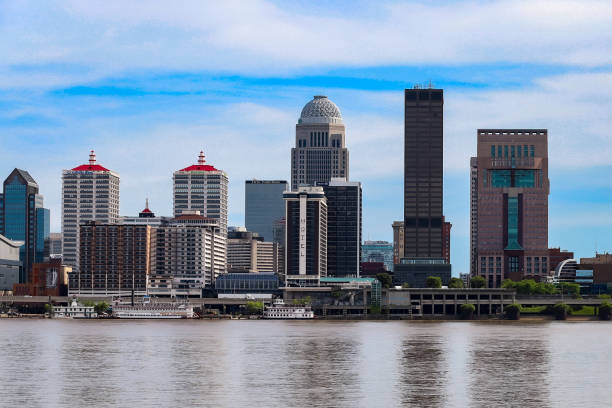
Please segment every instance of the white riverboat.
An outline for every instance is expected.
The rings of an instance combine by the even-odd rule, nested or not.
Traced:
[[[311,308],[311,306],[305,305],[288,305],[284,303],[283,299],[275,299],[271,305],[266,307],[263,314],[264,319],[314,319],[314,313]]]
[[[131,303],[127,304],[116,303],[113,307],[112,314],[114,318],[127,319],[190,319],[195,317],[192,306],[187,303],[174,303],[152,302],[148,298],[144,298],[142,303],[132,305]]]
[[[78,303],[76,299],[72,299],[70,306],[53,306],[53,318],[66,318],[79,319],[98,318],[97,314],[94,310],[94,306],[85,306]]]

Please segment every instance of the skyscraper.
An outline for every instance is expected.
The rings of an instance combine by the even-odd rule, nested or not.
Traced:
[[[325,183],[336,177],[349,179],[349,157],[348,150],[345,146],[345,128],[340,111],[336,105],[325,96],[314,96],[314,98],[304,106],[297,124],[295,146],[291,152],[292,157],[291,164],[291,187],[294,192],[299,186],[308,185],[314,185],[319,182]]]
[[[547,129],[478,129],[477,134],[477,157],[471,159],[471,182],[472,202],[471,207],[472,275],[479,275],[485,278],[489,287],[499,287],[504,278],[518,280],[528,276],[537,279],[545,277],[549,272],[548,225],[548,199],[549,191],[548,168]]]
[[[327,275],[332,277],[359,276],[361,253],[362,231],[362,190],[360,182],[348,182],[342,178],[333,178],[330,182],[322,184],[327,204]]]
[[[284,219],[285,213],[285,203],[283,199],[283,194],[287,189],[287,181],[281,180],[245,180],[245,221],[246,229],[250,232],[255,232],[266,241],[270,242],[275,241],[274,231],[275,227]]]
[[[405,140],[404,163],[405,170],[404,191],[404,256],[411,258],[443,258],[442,232],[443,200],[443,89],[405,89]]]
[[[413,286],[422,284],[427,276],[440,276],[444,285],[450,280],[451,268],[444,255],[443,176],[443,89],[406,88],[404,97],[405,107],[404,117],[405,121],[404,166],[404,256],[394,268],[394,279],[397,284],[407,283]]]
[[[286,235],[285,258],[285,285],[290,286],[301,286],[318,285],[321,277],[327,276],[327,201],[322,187],[299,187],[297,191],[285,192],[283,197],[286,201]]]
[[[89,163],[78,166],[70,170],[63,170],[62,175],[62,243],[63,259],[65,264],[73,267],[73,273],[78,273],[79,253],[79,225],[87,221],[98,221],[102,223],[116,223],[119,217],[119,201],[120,193],[119,189],[120,179],[119,174],[96,163],[96,155],[92,149],[89,156]]]
[[[203,216],[217,221],[223,234],[227,236],[228,212],[228,186],[229,180],[227,174],[222,170],[218,170],[213,166],[206,163],[203,151],[201,151],[198,158],[198,163],[174,172],[173,177],[174,216],[177,217],[186,211],[198,211]]]
[[[22,266],[19,276],[19,282],[25,284],[28,280],[28,276],[34,263],[43,261],[45,246],[46,241],[48,246],[49,226],[49,210],[43,208],[43,196],[39,194],[39,186],[27,171],[15,168],[3,183],[3,193],[0,197],[0,234],[13,241],[21,241],[25,243],[20,248],[20,259]]]

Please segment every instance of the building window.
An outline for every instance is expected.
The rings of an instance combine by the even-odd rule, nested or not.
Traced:
[[[515,147],[513,144],[511,147],[511,157],[513,157],[514,159],[515,155]]]
[[[491,157],[494,158],[495,158],[495,154],[496,148],[495,150],[495,145],[492,145],[491,148]]]
[[[518,241],[518,197],[509,197],[508,199],[507,212],[507,245],[506,250],[518,250],[522,249]]]
[[[498,153],[497,155],[500,159],[502,156],[502,146],[500,145],[498,145],[497,150],[498,148]]]
[[[533,157],[534,157],[535,153],[535,149],[534,145],[531,145],[530,148],[530,156]]]
[[[504,145],[504,157],[507,158],[508,158],[508,145]]]

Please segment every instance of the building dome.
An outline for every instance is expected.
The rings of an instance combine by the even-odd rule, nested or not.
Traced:
[[[314,96],[314,98],[306,104],[302,110],[300,118],[298,122],[300,124],[341,124],[343,123],[340,111],[336,104],[334,103],[325,96]]]

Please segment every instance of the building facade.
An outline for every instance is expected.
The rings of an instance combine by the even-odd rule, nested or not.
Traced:
[[[393,264],[399,264],[400,260],[404,257],[404,221],[394,221],[392,225],[393,233]]]
[[[211,219],[218,220],[218,225],[222,234],[227,234],[228,218],[228,186],[229,180],[227,174],[222,170],[218,170],[213,166],[206,163],[203,151],[201,151],[198,158],[198,163],[174,172],[173,177],[173,187],[174,217],[178,217],[185,212],[195,211],[199,211],[200,215]]]
[[[19,283],[20,272],[22,268],[22,264],[20,260],[20,248],[24,245],[24,241],[14,241],[9,239],[2,235],[0,235],[0,291],[13,291],[13,285]]]
[[[365,263],[383,263],[387,271],[393,271],[394,248],[393,243],[385,241],[365,241],[362,247],[362,254],[361,261]]]
[[[549,272],[548,227],[548,199],[549,191],[548,168],[547,129],[479,129],[477,135],[477,156],[475,161],[471,159],[473,173],[477,172],[477,177],[472,177],[471,191],[477,198],[472,205],[472,246],[472,255],[476,264],[472,274],[484,277],[490,287],[499,287],[504,279],[518,280],[528,277],[538,280],[544,279]]]
[[[295,147],[291,151],[291,189],[296,192],[299,186],[312,186],[318,183],[330,182],[332,178],[342,178],[349,179],[349,155],[348,150],[345,146],[345,128],[340,111],[336,105],[325,96],[314,96],[314,99],[307,103],[302,110],[296,129]]]
[[[79,270],[71,272],[69,276],[69,295],[130,295],[133,291],[135,295],[143,295],[147,293],[148,277],[151,269],[152,251],[152,241],[154,230],[149,226],[124,225],[116,223],[104,223],[97,221],[88,221],[80,224],[79,241]]]
[[[279,265],[282,260],[280,254],[280,245],[276,242],[266,242],[258,234],[241,227],[230,227],[228,233],[227,248],[227,269],[228,273],[258,273],[267,272],[276,273],[280,272]]]
[[[90,221],[96,221],[107,224],[114,223],[119,219],[120,179],[119,174],[96,163],[96,153],[92,150],[89,156],[89,162],[71,169],[62,171],[62,250],[63,260],[66,265],[72,266],[74,273],[78,272],[80,256],[79,251],[79,242],[80,224]]]
[[[61,233],[49,233],[48,258],[62,258],[62,240]]]
[[[67,296],[68,292],[68,277],[71,272],[71,267],[62,264],[61,258],[52,258],[48,262],[34,263],[32,270],[28,283],[15,284],[13,288],[13,294],[16,296]]]
[[[333,178],[330,182],[322,184],[327,204],[327,276],[334,277],[344,277],[348,276],[359,277],[361,254],[362,230],[362,190],[360,182],[349,182],[340,178]]]
[[[181,215],[173,219],[163,220],[160,226],[154,231],[154,255],[151,262],[151,274],[149,282],[149,294],[157,296],[184,297],[201,297],[204,287],[212,287],[217,276],[226,272],[227,254],[227,235],[220,230],[219,220],[205,217],[201,215],[196,211],[183,210]]]
[[[283,198],[284,191],[288,190],[288,185],[287,181],[281,180],[254,180],[245,180],[245,221],[246,229],[251,232],[255,232],[266,241],[272,242],[274,241],[279,242],[277,234],[275,238],[275,227],[284,219],[285,211],[285,204]]]
[[[43,196],[39,194],[39,186],[27,171],[15,168],[3,183],[3,192],[0,196],[0,233],[10,240],[25,242],[20,248],[21,269],[19,275],[19,283],[26,283],[34,263],[44,261],[45,243],[48,247],[49,225],[49,210],[43,207]]]
[[[284,197],[286,205],[285,286],[304,286],[319,285],[320,278],[327,276],[327,203],[323,187],[299,187],[297,191],[285,192]]]

